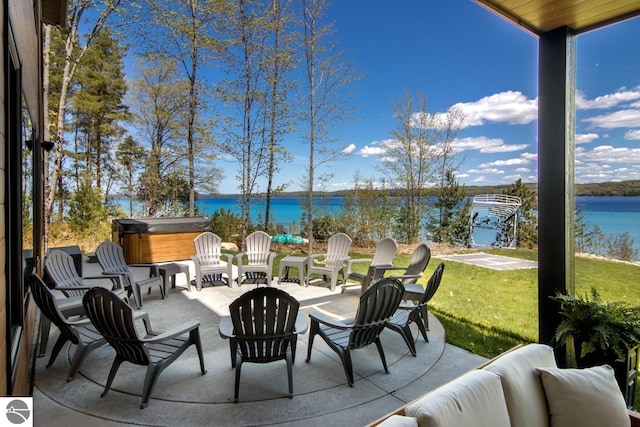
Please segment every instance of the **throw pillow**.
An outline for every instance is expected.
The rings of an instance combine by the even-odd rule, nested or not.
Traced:
[[[582,369],[539,368],[535,370],[540,374],[549,409],[551,427],[599,427],[603,426],[616,427],[627,427],[631,425],[624,399],[615,378],[613,369],[607,365],[590,368]]]

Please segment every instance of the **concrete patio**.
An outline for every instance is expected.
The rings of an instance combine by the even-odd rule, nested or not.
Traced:
[[[220,318],[228,314],[228,303],[256,285],[207,286],[201,291],[186,291],[184,274],[178,274],[176,289],[170,288],[166,299],[162,300],[158,289],[144,296],[144,310],[148,312],[154,329],[168,329],[190,319],[199,319],[207,374],[200,375],[195,348],[191,348],[161,374],[146,409],[139,409],[141,391],[146,368],[124,363],[116,376],[111,391],[104,397],[100,397],[115,353],[108,345],[89,354],[73,381],[65,381],[73,348],[65,347],[52,367],[44,369],[58,333],[53,327],[46,356],[36,360],[34,399],[34,425],[60,426],[77,425],[106,426],[198,426],[205,425],[228,426],[354,426],[366,424],[484,362],[484,358],[445,343],[443,328],[436,318],[430,317],[429,343],[417,340],[417,357],[412,357],[399,334],[385,329],[381,337],[390,372],[385,374],[375,346],[352,352],[356,385],[349,388],[339,357],[319,338],[315,340],[310,363],[305,363],[308,333],[299,337],[296,360],[293,370],[294,398],[287,399],[287,379],[285,362],[243,365],[238,404],[233,403],[235,371],[231,368],[228,342],[220,338],[218,331]],[[274,278],[274,284],[298,298],[303,312],[322,311],[340,318],[353,317],[360,292],[353,290],[342,294],[340,287],[331,293],[328,285],[316,284],[306,287],[293,283],[280,283]],[[84,275],[100,274],[100,266],[85,262]],[[435,265],[427,268],[428,275]],[[192,278],[195,269],[190,265]]]

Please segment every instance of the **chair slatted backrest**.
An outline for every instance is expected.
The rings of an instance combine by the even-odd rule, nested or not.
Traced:
[[[54,249],[49,252],[45,259],[45,268],[49,276],[54,282],[56,287],[63,287],[67,288],[72,287],[83,287],[84,285],[82,279],[78,274],[72,257],[68,254],[60,250]],[[84,294],[84,290],[64,290],[63,293],[68,297],[82,297]]]
[[[113,348],[120,357],[132,363],[142,365],[149,365],[150,359],[148,350],[140,340],[134,322],[134,309],[108,290],[100,287],[88,290],[83,299],[83,303],[86,312],[94,326]]]
[[[368,288],[360,298],[355,318],[355,323],[350,338],[350,348],[358,348],[366,346],[374,342],[382,331],[397,309],[401,302],[404,292],[404,285],[396,279],[387,278],[383,278]]]
[[[388,265],[392,264],[392,262],[397,252],[398,248],[396,241],[392,238],[388,237],[381,240],[378,244],[371,263],[372,266],[381,265]]]
[[[110,241],[104,241],[96,248],[96,256],[102,269],[111,273],[131,273],[127,265],[122,247]]]
[[[239,349],[244,361],[267,362],[284,359],[294,334],[296,318],[299,310],[299,302],[289,294],[277,288],[266,287],[254,289],[244,294],[232,302],[229,307],[232,322]]]
[[[201,266],[205,267],[210,266],[216,266],[220,265],[220,260],[222,241],[220,237],[211,232],[203,232],[194,239],[194,244],[197,258]]]
[[[272,239],[270,235],[262,231],[256,231],[247,236],[245,241],[246,245],[246,252],[248,260],[248,265],[256,264],[261,265],[267,263],[269,259]]]
[[[443,274],[445,263],[440,263],[436,268],[433,273],[428,282],[425,288],[425,292],[423,296],[420,300],[420,304],[425,304],[430,301],[436,292],[440,285],[441,279]]]
[[[334,267],[336,263],[342,264],[348,257],[349,251],[353,240],[347,235],[343,233],[337,233],[330,237],[328,241],[325,263],[327,267]]]
[[[417,246],[414,251],[410,260],[410,262],[404,274],[409,275],[421,275],[424,271],[429,263],[431,257],[431,253],[430,248],[424,243]],[[413,279],[407,282],[416,283],[418,279]]]
[[[64,317],[60,311],[54,294],[42,280],[41,278],[34,274],[31,277],[30,289],[36,304],[44,316],[48,318],[60,331],[60,333],[65,335],[72,343],[77,345],[79,341],[78,335],[76,330],[66,322]]]

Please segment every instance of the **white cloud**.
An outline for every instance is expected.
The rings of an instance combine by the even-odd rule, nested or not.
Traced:
[[[575,136],[575,140],[576,144],[580,144],[589,143],[599,138],[599,135],[595,133],[589,133],[585,134],[576,134]]]
[[[526,144],[505,144],[504,140],[497,138],[489,138],[482,136],[484,137],[469,137],[455,140],[453,144],[456,150],[478,150],[482,153],[497,153],[512,152],[522,150],[529,146]]]
[[[607,109],[626,102],[640,100],[640,90],[635,90],[631,91],[627,90],[621,90],[621,91],[597,97],[591,100],[586,99],[581,91],[578,91],[576,95],[576,105],[577,109],[585,110],[592,109]]]
[[[515,166],[526,165],[530,163],[531,161],[525,158],[518,158],[503,160],[497,160],[492,162],[486,163],[480,165],[481,168],[485,168],[497,166],[499,167],[510,166]]]
[[[358,155],[359,153],[362,157],[377,156],[382,154],[387,150],[383,147],[379,146],[368,146],[368,145],[358,151]]]
[[[356,147],[355,144],[349,144],[349,145],[345,147],[342,151],[342,153],[347,154],[352,154],[354,151]]]
[[[640,122],[640,109],[625,109],[611,113],[583,119],[582,121],[585,122],[590,123],[593,127],[609,129],[614,128],[633,127],[637,127]]]
[[[630,140],[640,140],[640,129],[635,129],[637,130],[631,130],[626,132],[624,136],[625,139]]]
[[[519,91],[507,91],[488,96],[474,102],[456,104],[451,108],[457,108],[461,110],[464,116],[464,127],[484,125],[487,122],[517,124],[527,124],[537,119],[537,99],[529,99]]]
[[[531,172],[531,169],[523,167],[521,167],[516,169],[516,172],[522,173],[526,173]]]
[[[585,150],[577,151],[576,155],[579,160],[584,163],[593,162],[597,163],[601,167],[611,163],[623,164],[640,163],[640,148],[618,147],[603,145],[604,146],[599,146],[589,151]]]

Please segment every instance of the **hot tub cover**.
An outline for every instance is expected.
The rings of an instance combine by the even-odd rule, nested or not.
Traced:
[[[198,217],[164,217],[160,218],[118,219],[113,220],[113,230],[122,233],[165,233],[188,232],[203,232],[212,230],[212,224],[210,218]]]

